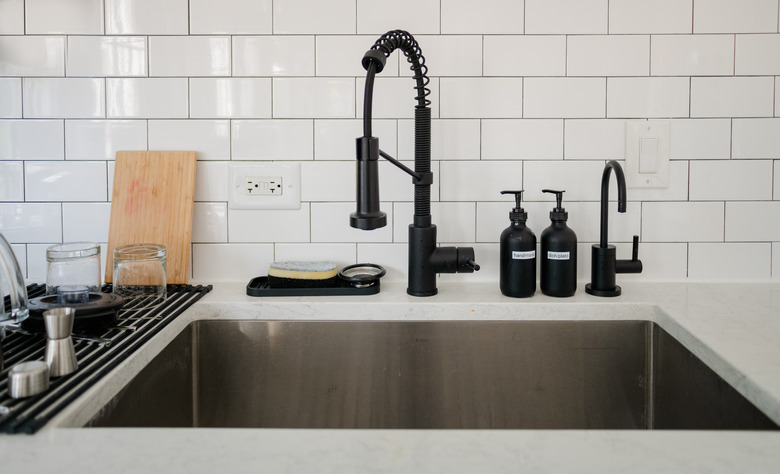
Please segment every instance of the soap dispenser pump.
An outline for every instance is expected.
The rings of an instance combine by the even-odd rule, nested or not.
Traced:
[[[568,213],[562,206],[562,196],[565,191],[543,189],[543,193],[551,193],[556,195],[556,206],[550,213],[551,225],[542,232],[541,240],[540,288],[545,295],[557,297],[566,297],[573,296],[576,291],[577,281],[577,240],[576,233],[567,226]]]
[[[500,237],[500,291],[506,296],[522,298],[532,296],[536,289],[536,235],[526,226],[527,214],[521,205],[523,190],[516,191],[504,190],[500,194],[515,194],[515,206],[509,214],[510,224],[502,233]]]

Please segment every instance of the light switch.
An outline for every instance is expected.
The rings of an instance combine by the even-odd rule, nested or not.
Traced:
[[[625,176],[627,186],[635,188],[664,188],[669,186],[669,166],[670,122],[666,120],[634,120],[626,122],[626,153]]]
[[[658,172],[658,139],[649,137],[640,137],[639,172],[641,174],[653,174]]]

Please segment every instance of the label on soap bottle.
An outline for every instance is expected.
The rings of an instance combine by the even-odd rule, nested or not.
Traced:
[[[548,251],[547,254],[547,258],[550,260],[569,260],[570,258],[570,252],[560,252]]]
[[[536,257],[535,250],[530,250],[532,251],[512,251],[512,259],[519,260],[528,260],[533,259]]]

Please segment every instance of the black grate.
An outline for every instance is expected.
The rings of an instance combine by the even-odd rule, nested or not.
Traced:
[[[65,407],[99,380],[213,288],[212,286],[168,285],[168,297],[164,303],[155,308],[135,310],[131,309],[121,309],[117,325],[103,329],[96,333],[82,334],[75,333],[73,338],[79,367],[77,371],[69,375],[51,379],[49,390],[36,396],[17,400],[11,398],[8,393],[8,372],[12,366],[20,362],[45,359],[46,335],[34,334],[12,326],[6,327],[6,336],[2,343],[5,368],[0,374],[0,433],[35,433]],[[42,296],[46,285],[30,285],[27,289],[29,298]],[[110,285],[105,285],[103,290],[110,293]]]

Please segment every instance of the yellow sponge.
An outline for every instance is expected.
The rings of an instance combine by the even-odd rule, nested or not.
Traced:
[[[332,286],[336,279],[338,274],[336,263],[331,261],[288,261],[284,262],[275,262],[270,264],[268,272],[268,286],[274,288],[291,288]]]

